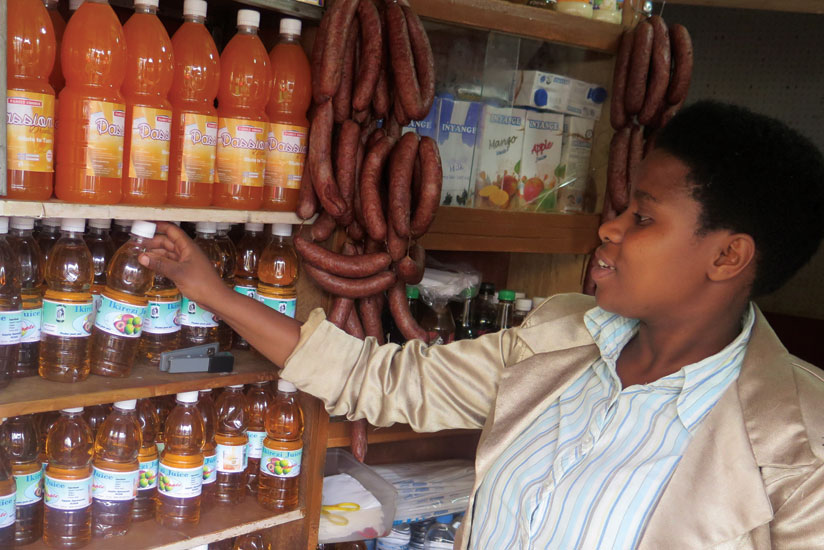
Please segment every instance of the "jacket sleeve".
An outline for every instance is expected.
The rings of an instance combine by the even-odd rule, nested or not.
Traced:
[[[771,548],[775,550],[792,550],[806,548],[821,548],[824,540],[824,488],[824,465],[819,465],[811,471],[803,482],[798,486],[781,506],[775,511],[773,520],[770,524]]]
[[[316,308],[302,327],[298,345],[286,362],[281,377],[292,382],[300,389],[321,399],[330,415],[344,415],[351,420],[365,418],[374,426],[386,426],[396,423],[407,423],[416,431],[425,432],[459,428],[481,428],[494,403],[501,371],[510,362],[517,337],[515,328],[469,340],[426,347],[421,341],[411,341],[402,347],[395,344],[378,345],[374,337],[363,340],[350,336],[326,320],[322,310]]]

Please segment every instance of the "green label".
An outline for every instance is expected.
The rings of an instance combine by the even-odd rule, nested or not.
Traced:
[[[145,314],[145,306],[139,306],[120,301],[114,300],[104,295],[102,301],[95,318],[95,327],[107,333],[126,338],[139,338],[141,334],[143,325],[143,321]]]
[[[40,470],[33,473],[18,475],[14,475],[17,489],[16,498],[16,505],[20,506],[32,504],[39,502],[43,498],[42,479],[43,472]]]
[[[42,333],[49,335],[61,337],[88,337],[91,333],[93,314],[93,304],[92,300],[85,302],[62,302],[43,299]]]
[[[137,493],[139,474],[139,470],[125,471],[112,471],[100,469],[95,466],[93,469],[93,476],[92,495],[94,499],[106,501],[125,501],[132,500],[137,497]]]
[[[249,286],[235,285],[234,288],[235,292],[256,300],[258,299],[257,288],[253,286]]]
[[[217,472],[217,454],[212,454],[214,455],[204,456],[203,477],[203,484],[206,485],[216,482]]]
[[[289,317],[294,318],[296,313],[296,298],[290,299],[285,299],[271,298],[263,296],[259,296],[259,300],[265,305]]]
[[[147,333],[156,334],[168,334],[176,332],[180,330],[181,320],[181,300],[162,302],[149,300],[147,308],[147,314],[144,322],[143,331]]]
[[[299,476],[303,449],[292,450],[288,451],[271,449],[265,446],[262,450],[260,469],[262,473],[270,476],[282,478],[290,478]]]
[[[0,345],[18,344],[21,340],[22,328],[22,309],[15,311],[4,311],[0,312]]]
[[[161,494],[171,497],[178,498],[189,498],[198,497],[201,493],[203,477],[203,467],[199,466],[192,468],[177,468],[165,465],[161,462],[159,465],[158,480],[158,489]]]
[[[218,326],[218,320],[216,316],[200,307],[197,303],[183,297],[181,307],[181,324],[185,326],[210,328]]]
[[[23,310],[21,333],[21,343],[28,343],[39,342],[41,338],[42,307],[40,307],[35,309]]]

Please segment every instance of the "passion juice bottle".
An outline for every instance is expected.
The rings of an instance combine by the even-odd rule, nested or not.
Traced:
[[[134,13],[123,27],[127,48],[127,70],[122,89],[126,102],[126,131],[124,147],[123,191],[122,202],[128,204],[161,205],[166,202],[169,168],[169,152],[172,116],[171,105],[167,97],[172,84],[173,74],[172,43],[163,25],[156,14],[159,0],[136,0]]]
[[[155,501],[157,492],[158,454],[156,439],[158,428],[158,418],[153,404],[150,399],[145,398],[137,400],[137,418],[141,429],[142,443],[138,456],[139,466],[138,489],[132,512],[132,521],[143,521],[155,517]]]
[[[44,4],[47,10],[52,24],[56,46],[56,53],[53,68],[49,77],[49,82],[54,91],[55,95],[59,94],[65,84],[65,79],[62,72],[60,51],[65,30],[66,22],[59,10],[59,0],[44,0]]]
[[[258,492],[258,474],[260,467],[260,462],[264,440],[266,436],[266,429],[265,424],[267,413],[273,402],[273,396],[270,390],[268,382],[259,382],[251,385],[246,392],[248,407],[248,425],[247,429],[248,447],[248,464],[246,472],[248,490],[254,494]]]
[[[56,49],[55,35],[49,14],[43,3],[26,0],[8,0],[7,5],[7,158],[7,198],[40,201],[47,200],[52,195],[53,177],[55,91],[49,83],[49,76],[53,68]]]
[[[270,122],[269,126],[263,209],[292,212],[296,210],[308,143],[309,122],[306,115],[312,96],[310,64],[304,50],[299,41],[301,32],[301,20],[283,17],[280,22],[280,39],[269,55],[273,73],[273,89],[266,109]]]
[[[292,225],[276,223],[272,225],[272,237],[262,254],[258,266],[258,297],[259,301],[285,315],[294,318],[296,311],[297,292],[296,287],[298,275],[298,259],[293,246],[289,240],[292,229]]]
[[[6,238],[9,220],[7,217],[0,217],[0,388],[7,386],[10,382],[18,361],[21,336],[22,314],[22,307],[20,273],[20,265],[13,248]]]
[[[16,486],[15,479],[12,472],[12,466],[4,448],[0,445],[0,547],[5,548],[13,548],[15,541],[15,514]],[[0,430],[4,429],[5,417],[0,420]]]
[[[218,328],[219,324],[216,316],[200,307],[197,303],[190,300],[184,295],[181,306],[181,319],[180,346],[184,348],[218,341]],[[200,247],[211,262],[218,274],[222,273],[221,249],[215,239],[216,231],[216,222],[196,222],[196,235],[194,242]]]
[[[235,280],[234,291],[253,299],[257,300],[258,272],[258,264],[259,260],[268,240],[264,231],[263,223],[246,223],[244,234],[236,246]],[[235,332],[234,339],[234,347],[241,349],[251,349],[249,343]]]
[[[138,355],[154,365],[159,364],[161,352],[177,349],[179,345],[179,341],[181,306],[181,295],[177,288],[172,281],[156,273],[151,289],[146,294],[148,302],[139,349]]]
[[[3,444],[9,456],[16,486],[16,518],[14,530],[15,545],[21,546],[39,540],[42,535],[43,519],[42,478],[43,471],[39,459],[40,445],[34,415],[10,417],[1,429]]]
[[[267,53],[257,34],[260,16],[258,11],[241,9],[237,15],[238,32],[225,47],[221,55],[221,67],[218,103],[217,181],[213,195],[212,205],[227,208],[257,210],[262,204],[268,128],[268,120],[265,111],[271,88],[271,72]]]
[[[45,379],[64,382],[76,382],[86,379],[89,373],[89,341],[93,320],[93,303],[90,291],[93,278],[93,268],[91,254],[82,237],[85,226],[85,219],[64,218],[61,225],[61,236],[51,251],[46,262],[45,279],[47,287],[43,300],[39,373]]]
[[[222,266],[221,271],[221,277],[226,285],[232,290],[235,285],[234,275],[236,267],[236,260],[237,252],[234,244],[230,238],[229,233],[232,224],[228,223],[220,222],[217,225],[217,231],[215,239],[220,249]],[[228,351],[232,346],[233,329],[224,321],[220,319],[218,329],[218,339],[221,351]]]
[[[303,413],[297,398],[297,391],[294,384],[280,378],[273,403],[269,408],[266,419],[267,436],[264,441],[260,466],[258,501],[264,508],[276,511],[288,511],[296,509],[298,504],[298,485],[301,468],[303,445],[302,438],[304,427]]]
[[[217,445],[217,479],[216,498],[219,502],[229,504],[236,504],[244,501],[246,488],[247,448],[248,439],[246,433],[248,420],[247,411],[247,401],[243,391],[243,385],[234,385],[226,387],[216,401],[217,414],[217,423],[215,437]]]
[[[211,35],[205,26],[207,2],[203,0],[184,0],[184,22],[172,38],[175,62],[173,84],[169,96],[172,105],[173,117],[171,132],[169,180],[167,202],[176,205],[196,207],[202,207],[211,205],[215,172],[218,120],[214,102],[217,94],[220,76],[220,64],[218,51]]]
[[[99,311],[102,300],[102,295],[107,279],[107,270],[110,261],[117,249],[109,232],[111,224],[111,219],[91,219],[87,223],[88,227],[84,239],[92,256],[94,272],[94,278],[91,289],[94,306],[94,315]]]
[[[106,0],[86,0],[68,21],[61,50],[61,64],[67,84],[59,95],[57,140],[60,144],[55,193],[59,199],[74,202],[98,204],[114,204],[120,201],[125,124],[125,103],[120,90],[126,72],[126,46],[123,31],[116,15]]]
[[[131,371],[137,352],[143,325],[143,319],[148,301],[146,295],[153,283],[155,273],[138,263],[138,256],[146,250],[148,240],[153,238],[156,227],[154,223],[136,220],[131,227],[131,239],[116,252],[109,265],[106,284],[100,309],[96,316],[91,341],[91,372],[97,375],[115,377],[127,377]]]
[[[31,218],[13,217],[11,221],[11,229],[8,241],[19,261],[22,306],[21,337],[18,359],[13,373],[13,377],[24,377],[37,375],[39,355],[42,307],[43,280],[44,262],[38,245],[32,234],[35,219]]]
[[[217,463],[217,457],[215,437],[215,431],[217,423],[217,416],[214,402],[212,398],[212,390],[200,390],[197,405],[203,424],[204,441],[202,450],[204,457],[202,493],[202,503],[213,501],[216,490],[217,471],[216,467]]]

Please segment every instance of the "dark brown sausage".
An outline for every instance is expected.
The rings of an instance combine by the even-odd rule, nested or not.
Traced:
[[[649,18],[649,22],[653,28],[653,43],[651,57],[651,64],[648,79],[648,83],[643,105],[638,115],[638,121],[645,126],[651,122],[664,102],[670,78],[671,64],[671,50],[669,34],[666,24],[662,18],[656,15]]]
[[[359,315],[363,325],[366,336],[376,338],[379,345],[385,344],[385,336],[383,329],[381,318],[382,308],[382,295],[376,295],[358,300],[357,304]]]
[[[383,35],[380,14],[371,0],[361,0],[358,7],[358,15],[361,31],[361,43],[360,62],[354,90],[352,96],[352,106],[355,111],[366,111],[372,101],[381,68],[383,45]]]
[[[396,91],[393,106],[393,117],[399,128],[401,128],[410,124],[411,120],[410,116],[406,113],[401,102],[399,98],[399,95]],[[400,131],[399,131],[396,137],[400,137]]]
[[[629,64],[633,41],[633,35],[632,31],[626,31],[622,36],[614,67],[612,94],[610,104],[610,121],[612,126],[615,130],[619,130],[627,125],[628,119],[625,106],[626,87]]]
[[[403,10],[399,3],[391,2],[387,4],[385,16],[388,34],[390,59],[395,85],[395,91],[399,96],[404,111],[410,118],[423,119],[428,114],[428,110],[424,110],[424,106],[414,60],[406,18]]]
[[[336,226],[336,221],[324,210],[318,217],[312,225],[310,234],[313,241],[320,242],[327,240],[332,234]]]
[[[632,184],[637,182],[639,166],[644,156],[644,127],[636,124],[632,124],[627,159],[626,181],[627,197]]]
[[[387,269],[391,263],[391,259],[387,253],[382,252],[360,255],[347,255],[335,253],[309,241],[297,234],[293,240],[295,249],[305,261],[325,271],[342,277],[353,278],[367,277]]]
[[[357,45],[359,34],[359,26],[357,20],[353,21],[346,34],[346,42],[342,64],[341,79],[337,91],[332,98],[335,122],[340,123],[349,119],[352,111],[352,100],[353,88],[355,81],[355,63],[357,52]]]
[[[353,220],[346,228],[346,232],[349,238],[350,238],[354,241],[360,241],[364,238],[366,234],[362,227],[357,220]]]
[[[332,164],[331,139],[333,123],[333,108],[330,100],[318,107],[311,125],[310,134],[310,141],[308,157],[314,188],[320,203],[327,212],[334,217],[341,217],[345,210],[345,204],[335,181]]]
[[[407,252],[409,244],[409,239],[401,239],[396,233],[392,224],[388,224],[387,229],[387,238],[386,240],[387,244],[386,248],[393,262],[397,262],[407,255]]]
[[[382,65],[378,78],[375,91],[372,102],[372,107],[375,117],[384,119],[388,116],[391,106],[387,70],[389,69]]]
[[[647,82],[653,43],[654,34],[652,25],[646,20],[637,25],[633,34],[633,46],[626,86],[625,107],[628,115],[637,114],[643,106],[646,94]]]
[[[357,10],[359,0],[337,0],[331,7],[324,18],[329,20],[322,58],[322,65],[319,75],[318,85],[314,88],[313,93],[316,103],[321,104],[332,98],[338,90],[342,78],[344,53],[346,45],[346,37]]]
[[[412,237],[416,239],[425,234],[434,219],[440,202],[443,176],[441,161],[437,143],[431,138],[424,136],[421,140],[418,148],[421,161],[422,177],[421,190],[410,226]]]
[[[351,279],[337,276],[315,267],[307,263],[302,267],[323,290],[335,295],[354,299],[366,297],[387,290],[396,280],[395,274],[390,271],[383,271],[375,275],[359,279]]]
[[[415,161],[418,154],[418,136],[413,132],[409,132],[403,135],[392,151],[389,162],[389,185],[388,216],[398,236],[405,239],[409,237],[410,233],[411,187]]]
[[[607,192],[610,198],[611,203],[618,212],[622,211],[628,206],[627,185],[627,168],[628,164],[629,144],[632,129],[627,127],[614,134],[610,146],[608,165],[607,182]]]
[[[305,164],[299,192],[298,205],[295,213],[302,219],[306,220],[314,216],[317,211],[318,203],[317,197],[315,193],[312,181],[311,174],[308,163]]]
[[[406,295],[406,285],[402,282],[398,282],[389,289],[387,295],[391,314],[402,335],[408,340],[418,339],[427,342],[427,336],[425,332],[411,314]]]
[[[344,329],[346,322],[350,315],[353,308],[354,302],[352,299],[340,297],[335,297],[333,300],[331,309],[327,319],[329,321],[339,328]]]
[[[687,29],[679,24],[674,24],[669,28],[672,50],[673,72],[667,92],[666,101],[674,106],[684,102],[688,93],[693,71],[693,47],[691,38]]]
[[[367,421],[364,419],[360,419],[355,421],[350,422],[350,436],[351,440],[350,449],[354,457],[360,462],[364,462],[367,452]]]
[[[360,127],[353,120],[346,120],[339,129],[337,147],[335,153],[336,179],[342,198],[345,202],[347,211],[351,212],[353,208],[356,180],[358,149],[360,145]]]
[[[416,13],[407,5],[402,6],[406,21],[410,42],[414,58],[416,74],[420,89],[422,104],[421,110],[418,115],[410,117],[417,119],[426,118],[433,104],[435,92],[435,70],[434,57],[426,31]]]
[[[383,241],[386,237],[386,225],[380,193],[381,180],[384,166],[394,144],[394,140],[387,137],[381,139],[376,145],[367,152],[363,165],[359,186],[361,207],[364,227],[371,238],[377,241]]]
[[[425,260],[425,249],[416,243],[412,246],[409,254],[396,263],[395,270],[400,280],[409,285],[415,285],[420,283],[423,277]]]
[[[422,172],[420,156],[420,151],[415,160],[413,172],[412,193],[412,209],[416,208],[421,194],[422,184]]]
[[[353,307],[350,311],[350,314],[346,322],[345,329],[347,333],[360,339],[365,339],[365,334],[361,322],[358,316],[357,309]]]
[[[365,253],[372,253],[376,252],[385,251],[385,247],[383,243],[377,241],[371,240],[373,239],[367,237],[365,243],[364,249]]]

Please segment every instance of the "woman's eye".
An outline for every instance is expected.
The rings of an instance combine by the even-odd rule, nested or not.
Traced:
[[[636,224],[641,225],[647,223],[652,220],[651,219],[651,218],[642,215],[637,212],[636,211],[633,215],[635,219]]]

